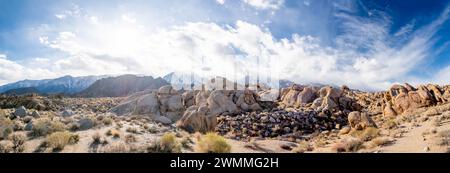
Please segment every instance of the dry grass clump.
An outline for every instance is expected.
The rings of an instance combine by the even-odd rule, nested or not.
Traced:
[[[440,138],[439,141],[439,145],[444,146],[450,146],[450,130],[444,130],[446,131],[442,131],[438,133],[438,137]]]
[[[108,143],[108,141],[102,137],[100,133],[96,132],[98,133],[94,133],[92,136],[92,143],[90,143],[94,145],[98,145],[100,144],[104,145]]]
[[[177,141],[176,136],[172,133],[165,133],[164,135],[157,140],[156,139],[155,143],[147,147],[147,151],[153,153],[180,153],[181,151],[181,144]]]
[[[129,134],[125,136],[125,141],[127,144],[137,142],[137,140],[136,136],[132,134]]]
[[[299,142],[297,147],[293,148],[292,151],[294,153],[304,153],[308,151],[313,151],[314,149],[308,141],[302,141],[300,142]]]
[[[8,118],[6,118],[2,116],[0,116],[0,140],[2,139],[6,139],[9,135],[10,134],[13,132],[13,122]]]
[[[377,128],[371,127],[369,127],[365,129],[361,131],[362,130],[352,130],[350,133],[351,136],[358,138],[364,141],[369,141],[379,136],[379,130]]]
[[[398,124],[397,123],[394,119],[390,119],[388,120],[384,123],[384,127],[388,129],[393,129],[397,128]]]
[[[120,138],[121,134],[119,133],[121,132],[115,129],[109,129],[106,133],[107,136],[111,136],[115,138]]]
[[[102,121],[103,124],[107,126],[111,125],[113,121],[113,119],[109,117],[105,117]]]
[[[1,141],[0,142],[0,153],[13,153],[14,149],[13,150],[14,145],[11,141],[7,140],[3,140]]]
[[[63,132],[56,132],[49,135],[44,142],[45,142],[45,146],[52,149],[54,151],[56,151],[63,150],[66,145],[70,145],[75,144],[79,141],[79,136],[75,134],[71,134],[70,132],[65,131]]]
[[[350,137],[352,138],[347,138],[343,140],[342,141],[337,143],[332,147],[332,151],[337,152],[357,152],[358,150],[363,148],[363,141],[357,138],[354,138]]]
[[[122,142],[115,142],[110,144],[109,144],[102,149],[101,152],[106,153],[126,153],[130,152],[129,146]]]
[[[180,142],[180,143],[183,148],[189,149],[193,148],[189,145],[193,143],[193,142],[189,136],[186,136],[182,138]]]
[[[12,142],[13,146],[12,147],[13,152],[16,153],[22,153],[25,149],[25,145],[24,145],[27,140],[27,136],[23,133],[18,132],[14,132],[8,136],[8,140]]]
[[[127,132],[135,134],[138,134],[139,133],[137,128],[135,127],[129,127],[126,129],[126,133]]]
[[[368,147],[370,148],[374,148],[380,146],[384,146],[389,144],[393,141],[390,138],[386,137],[378,137],[373,139],[369,142]]]
[[[40,118],[33,122],[33,126],[31,130],[31,135],[35,137],[44,136],[56,132],[65,131],[65,125],[62,123],[58,121],[53,121],[47,118]]]
[[[198,142],[196,147],[196,151],[202,153],[230,153],[231,149],[231,147],[224,138],[214,133],[207,133],[206,135],[202,136],[200,140]]]

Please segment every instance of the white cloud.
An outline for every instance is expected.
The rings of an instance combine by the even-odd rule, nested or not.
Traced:
[[[61,20],[65,19],[67,16],[63,14],[55,14],[55,17]]]
[[[232,26],[222,26],[215,23],[203,22],[187,23],[157,30],[146,30],[139,21],[129,22],[124,22],[124,16],[119,16],[118,19],[109,21],[102,18],[101,24],[93,24],[89,18],[85,18],[86,21],[73,25],[73,31],[65,30],[39,37],[42,44],[65,53],[66,56],[48,61],[44,59],[34,59],[39,62],[34,66],[26,64],[22,65],[9,61],[2,64],[9,63],[9,67],[1,70],[14,68],[10,71],[25,71],[31,69],[41,69],[40,77],[54,75],[69,74],[77,76],[86,75],[120,74],[129,73],[159,76],[175,71],[179,71],[188,73],[192,72],[201,75],[244,75],[258,71],[263,75],[276,74],[279,78],[292,80],[298,83],[317,83],[341,85],[345,84],[353,88],[378,90],[388,88],[392,83],[401,82],[412,77],[408,75],[429,56],[433,42],[432,36],[440,26],[448,17],[448,9],[438,19],[418,30],[409,32],[410,37],[399,45],[389,32],[391,22],[389,17],[383,16],[369,19],[351,16],[346,13],[335,14],[342,22],[341,28],[343,34],[336,37],[336,47],[325,47],[320,45],[320,40],[311,36],[294,34],[291,38],[276,39],[268,29],[243,21],[238,21]],[[445,81],[449,70],[444,70],[437,75],[443,77],[436,77]],[[27,77],[29,73],[23,73],[21,77],[7,78],[9,80]],[[0,79],[5,80],[4,74]]]
[[[413,22],[409,23],[404,26],[400,28],[400,30],[395,33],[394,36],[398,37],[412,32],[414,28],[415,24],[414,20]]]
[[[431,82],[443,85],[447,85],[450,84],[450,66],[446,66],[448,67],[444,68],[438,72],[434,78]]]
[[[0,54],[0,85],[2,85],[11,82],[27,79],[42,79],[42,77],[50,76],[54,77],[55,75],[50,72],[49,70],[40,68],[32,68],[26,67],[14,61],[8,59],[7,55],[1,56]]]
[[[135,24],[136,22],[136,18],[133,17],[129,14],[124,14],[121,16],[122,20],[123,20],[130,23]]]
[[[225,2],[225,0],[217,0],[215,1],[221,5],[223,5]]]
[[[258,9],[266,10],[268,9],[273,10],[277,10],[284,4],[284,0],[243,0],[243,2],[247,3],[247,4],[252,6]]]

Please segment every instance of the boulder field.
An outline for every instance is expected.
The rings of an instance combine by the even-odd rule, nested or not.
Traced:
[[[399,85],[393,85],[388,91],[380,92],[364,92],[352,90],[346,86],[339,87],[325,86],[321,87],[292,84],[291,86],[280,90],[270,89],[261,91],[245,90],[182,91],[175,90],[172,86],[164,86],[157,90],[147,90],[130,95],[110,111],[120,116],[133,115],[145,115],[157,122],[167,125],[175,124],[178,128],[183,129],[191,133],[215,131],[223,135],[232,135],[239,138],[252,137],[267,137],[286,136],[297,137],[305,133],[312,133],[316,131],[339,130],[346,126],[359,130],[369,127],[376,127],[375,123],[371,120],[371,116],[381,114],[388,117],[401,115],[413,109],[447,103],[450,99],[450,86],[424,85],[415,88],[409,84]]]

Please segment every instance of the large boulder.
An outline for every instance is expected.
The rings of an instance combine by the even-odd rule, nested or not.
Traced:
[[[171,86],[163,86],[165,87],[161,87],[158,91],[158,98],[160,105],[159,109],[161,113],[161,114],[165,116],[173,121],[176,121],[180,119],[183,114],[184,110],[184,108],[181,94]]]
[[[183,106],[187,108],[191,106],[195,105],[195,100],[196,92],[194,91],[187,91],[182,94],[182,100]]]
[[[278,99],[280,95],[280,91],[277,89],[270,89],[268,90],[260,91],[258,94],[260,98],[261,101],[266,102],[274,102],[278,101]]]
[[[240,108],[242,111],[246,112],[253,111],[257,111],[262,109],[260,105],[257,102],[255,98],[256,97],[257,97],[256,93],[250,90],[246,90],[236,93],[237,97],[236,106]]]
[[[207,104],[209,109],[209,113],[212,114],[216,115],[221,114],[233,114],[238,112],[238,108],[234,102],[233,102],[229,91],[223,91],[218,90],[211,92],[211,93],[207,100]]]
[[[18,107],[20,108],[15,109],[14,114],[13,112],[14,116],[20,117],[23,117],[27,116],[27,109],[23,106]]]
[[[356,111],[349,113],[348,118],[348,122],[351,128],[358,130],[362,130],[369,127],[377,127],[375,123],[370,117],[367,113],[363,113]]]
[[[298,95],[296,103],[298,105],[304,105],[313,102],[317,96],[316,92],[313,87],[305,87]]]
[[[120,116],[133,115],[146,115],[155,121],[164,124],[171,124],[181,118],[184,112],[184,108],[181,94],[170,86],[165,86],[156,91],[148,90],[136,93],[128,97],[117,106],[109,110]]]
[[[298,96],[301,91],[302,91],[303,87],[299,85],[294,84],[288,89],[283,91],[283,95],[281,97],[281,103],[279,103],[285,107],[294,107],[295,105],[299,105],[297,103]]]
[[[178,121],[177,126],[178,127],[187,131],[191,133],[197,132],[201,132],[206,133],[204,132],[214,131],[215,128],[217,124],[217,118],[216,114],[208,114],[209,108],[206,106],[190,106],[186,111],[182,118]]]

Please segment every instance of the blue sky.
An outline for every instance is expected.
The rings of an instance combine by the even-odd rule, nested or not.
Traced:
[[[385,89],[394,83],[408,82],[414,84],[433,83],[450,84],[450,24],[448,20],[450,11],[450,2],[446,0],[420,1],[386,0],[219,0],[98,0],[94,1],[82,0],[0,0],[0,85],[24,79],[41,79],[69,75],[75,76],[131,73],[159,76],[175,71],[181,72],[224,76],[261,73],[266,76],[290,80],[300,83],[319,83],[339,85],[346,84],[354,88],[372,90]],[[210,71],[202,71],[206,65]]]

